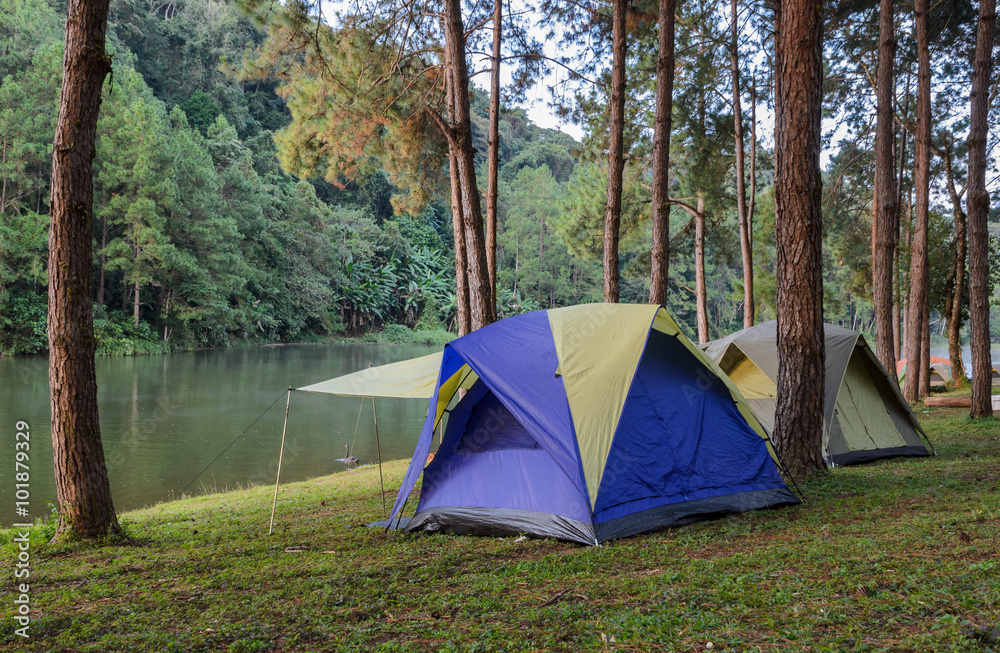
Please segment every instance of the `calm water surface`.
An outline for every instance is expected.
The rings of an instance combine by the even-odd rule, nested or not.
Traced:
[[[967,344],[962,346],[961,353],[965,370],[967,376],[971,378],[971,352],[970,345]],[[930,346],[930,355],[949,358],[950,354],[947,346]],[[994,364],[1000,363],[1000,345],[995,344],[991,346],[991,356]]]
[[[346,344],[224,349],[141,357],[97,357],[98,393],[102,435],[116,509],[129,510],[176,497],[183,492],[201,493],[255,484],[274,484],[287,387],[300,387],[367,367],[425,355],[441,347]],[[5,525],[14,522],[14,460],[15,424],[22,420],[30,424],[30,517],[47,515],[55,498],[46,358],[0,358],[0,517]],[[344,444],[352,444],[351,453],[367,463],[377,460],[371,401],[293,391],[281,478],[284,483],[343,470]],[[427,400],[378,399],[377,408],[382,460],[410,458],[426,413]],[[263,417],[237,439],[263,413]]]

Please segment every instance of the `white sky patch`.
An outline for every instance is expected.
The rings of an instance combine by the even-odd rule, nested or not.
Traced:
[[[580,125],[558,118],[551,106],[553,98],[550,88],[568,84],[583,84],[587,82],[568,82],[570,74],[565,68],[550,62],[548,66],[548,72],[526,91],[526,101],[514,106],[524,109],[531,121],[539,127],[558,130],[570,135],[580,142],[583,138],[585,132]],[[547,41],[544,37],[544,32],[537,23],[530,30],[531,36],[543,44],[543,54],[554,60],[565,53],[557,42]],[[473,84],[482,91],[489,93],[490,76],[488,72],[473,76]],[[476,70],[489,69],[492,60],[478,55],[472,55],[470,59],[470,66]],[[515,65],[511,62],[501,65],[501,85],[506,86],[512,83],[511,71]]]

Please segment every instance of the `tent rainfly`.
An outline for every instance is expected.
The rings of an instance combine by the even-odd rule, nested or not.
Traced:
[[[941,387],[946,385],[952,381],[951,363],[950,359],[937,356],[930,356],[929,382],[931,387]],[[897,379],[900,387],[904,387],[907,367],[907,359],[897,360],[896,369]]]
[[[823,454],[828,465],[835,466],[862,463],[895,456],[928,456],[932,449],[926,435],[893,381],[859,332],[825,323],[826,367]],[[704,346],[706,352],[737,386],[769,432],[773,427],[776,403],[778,366],[775,320],[742,330]]]
[[[419,503],[405,530],[490,535],[525,534],[591,544],[732,513],[799,503],[781,478],[767,433],[734,385],[703,352],[691,343],[662,306],[595,304],[540,311],[507,318],[449,343],[441,355],[425,424],[388,522],[398,519],[419,476],[424,473]],[[450,414],[437,454],[425,468],[436,427],[446,412]],[[448,410],[460,386],[469,390]],[[377,380],[366,392],[376,392]]]

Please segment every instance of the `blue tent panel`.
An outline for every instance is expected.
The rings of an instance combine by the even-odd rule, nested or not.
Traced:
[[[471,333],[450,344],[500,401],[551,457],[559,470],[570,479],[574,486],[586,493],[575,432],[562,378],[556,375],[558,361],[547,312],[540,311],[510,317]]]
[[[483,382],[478,381],[451,414],[444,439],[435,458],[425,469],[418,512],[444,507],[500,508],[548,513],[583,522],[590,522],[590,513],[585,496],[566,475],[561,473],[549,454],[514,417]]]
[[[767,450],[766,443],[744,420],[724,383],[704,368],[677,338],[657,331],[651,332],[612,444],[595,507],[595,520],[598,524],[660,506],[752,491],[785,488]]]

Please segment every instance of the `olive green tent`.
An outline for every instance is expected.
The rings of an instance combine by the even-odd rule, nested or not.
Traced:
[[[860,463],[893,456],[927,456],[931,451],[926,435],[893,381],[859,332],[829,324],[825,324],[826,364],[823,454],[827,464],[834,466]],[[735,333],[705,345],[706,352],[734,382],[769,433],[773,429],[776,401],[776,384],[778,373],[776,322],[770,321]]]

